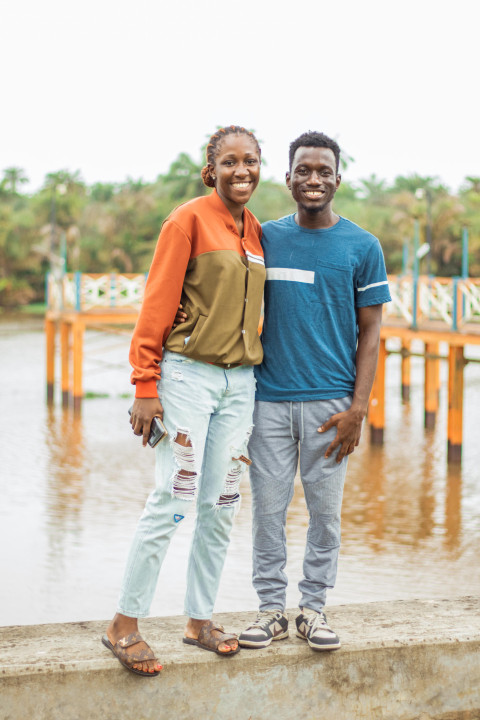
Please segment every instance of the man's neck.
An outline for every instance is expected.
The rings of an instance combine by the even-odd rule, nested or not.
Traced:
[[[324,209],[314,213],[306,211],[305,209],[298,205],[297,206],[297,212],[295,215],[295,221],[300,227],[304,227],[308,229],[327,229],[334,226],[339,220],[339,216],[334,213],[330,205],[325,208]]]

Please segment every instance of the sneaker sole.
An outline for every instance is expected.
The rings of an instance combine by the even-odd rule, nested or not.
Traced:
[[[310,642],[307,637],[307,641],[310,648],[316,651],[326,651],[339,649],[341,646],[341,642],[328,644],[322,645],[320,645]]]
[[[319,645],[311,642],[306,636],[302,634],[297,630],[296,632],[296,636],[303,640],[307,641],[309,647],[315,650],[321,651],[326,650],[332,650],[339,649],[341,646],[340,640],[338,643],[334,643],[322,645]]]
[[[272,641],[275,641],[287,638],[290,635],[288,630],[281,634],[264,641],[257,642],[249,640],[243,640],[239,637],[239,646],[254,649],[260,649],[268,647]]]

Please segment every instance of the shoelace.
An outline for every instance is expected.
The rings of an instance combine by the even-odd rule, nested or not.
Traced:
[[[269,611],[260,611],[257,616],[256,620],[253,622],[251,627],[262,627],[268,625],[271,621],[277,617],[277,612],[273,613]]]
[[[312,613],[304,614],[307,620],[307,624],[314,630],[320,627],[325,630],[330,630],[326,621],[326,616],[322,613]]]

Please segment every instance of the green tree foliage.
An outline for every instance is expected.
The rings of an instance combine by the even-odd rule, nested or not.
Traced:
[[[165,174],[150,183],[130,178],[123,183],[96,183],[89,187],[83,181],[79,173],[62,170],[48,174],[41,189],[30,196],[22,191],[28,180],[23,170],[17,167],[5,168],[0,183],[0,306],[11,307],[43,299],[45,274],[50,269],[57,273],[67,270],[89,272],[144,272],[148,269],[162,223],[175,206],[196,196],[210,192],[203,184],[200,173],[202,164],[181,152]],[[470,275],[480,276],[480,176],[467,176],[459,194],[453,195],[436,177],[398,176],[392,184],[374,175],[352,184],[344,178],[335,198],[335,211],[380,237],[389,274],[402,272],[403,245],[408,245],[411,266],[415,219],[419,222],[421,243],[431,238],[431,250],[428,267],[433,274],[450,276],[461,274],[461,241],[463,226],[468,228],[470,240]],[[261,222],[294,212],[295,206],[285,185],[267,179],[260,183],[248,206]],[[427,261],[423,258],[420,271],[427,272]]]
[[[10,167],[3,170],[3,177],[0,183],[0,193],[7,195],[16,195],[18,187],[22,184],[28,183],[28,179],[25,174],[23,169],[18,167]]]

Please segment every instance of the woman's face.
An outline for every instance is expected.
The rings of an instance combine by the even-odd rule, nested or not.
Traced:
[[[227,207],[240,205],[242,206],[247,203],[258,184],[260,175],[260,158],[255,141],[245,134],[232,134],[225,137],[218,147],[218,153],[216,157],[213,172],[216,177],[216,190]]]

